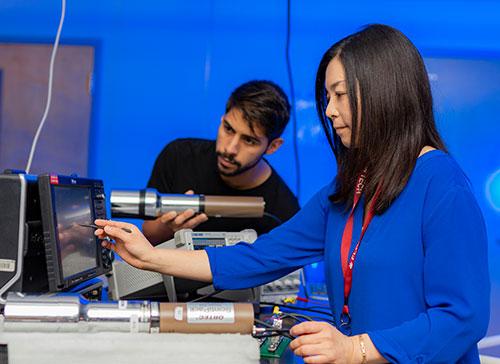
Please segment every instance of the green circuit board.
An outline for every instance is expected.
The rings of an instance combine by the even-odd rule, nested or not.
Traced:
[[[291,341],[288,337],[279,336],[275,337],[265,338],[261,345],[260,350],[260,354],[261,358],[280,358],[283,354]]]

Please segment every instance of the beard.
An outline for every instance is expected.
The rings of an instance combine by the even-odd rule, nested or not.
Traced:
[[[233,177],[241,174],[251,169],[257,165],[261,160],[263,158],[263,154],[258,158],[254,161],[246,165],[242,165],[241,163],[234,159],[234,156],[230,155],[217,151],[216,150],[216,155],[224,159],[228,162],[236,166],[235,170],[231,172],[227,172],[223,170],[217,165],[217,168],[220,175],[227,177]]]

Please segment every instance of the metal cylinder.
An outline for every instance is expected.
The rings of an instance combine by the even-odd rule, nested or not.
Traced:
[[[145,189],[143,190],[116,190],[111,192],[111,198],[110,198],[112,214],[113,217],[129,217],[133,218],[138,217],[148,217],[153,218],[159,215],[160,211],[160,199],[155,189]]]
[[[181,212],[191,208],[195,213],[200,212],[200,203],[201,195],[170,194],[164,194],[160,196],[160,215],[172,211]]]
[[[196,213],[205,213],[211,217],[263,217],[265,204],[263,197],[243,196],[216,196],[173,194],[160,194],[154,189],[130,191],[132,190],[115,190],[111,191],[111,213],[112,217],[123,217],[147,219],[153,219],[163,214],[171,211],[182,212],[188,209],[192,209]]]
[[[91,332],[139,332],[143,333],[158,332],[157,327],[152,330],[152,307],[155,306],[157,312],[158,303],[150,303],[146,301],[142,302],[137,302],[119,301],[121,302],[99,303],[90,303],[82,307],[82,315],[81,320],[85,329],[82,331]]]
[[[154,189],[147,189],[143,190],[115,190],[111,191],[111,211],[112,217],[124,217],[148,219],[155,218],[167,212],[173,211],[180,212],[190,209],[197,213],[200,207],[200,195],[168,194],[161,195]]]
[[[38,332],[141,332],[146,333],[159,331],[159,316],[158,303],[125,301],[102,303],[81,304],[78,296],[55,296],[47,297],[16,295],[9,295],[5,306],[2,327],[3,331]]]
[[[17,331],[28,332],[35,331],[58,332],[74,332],[78,331],[80,318],[80,305],[79,298],[74,296],[64,296],[60,297],[56,300],[51,297],[35,297],[14,293],[9,293],[4,310],[3,330],[8,331]]]

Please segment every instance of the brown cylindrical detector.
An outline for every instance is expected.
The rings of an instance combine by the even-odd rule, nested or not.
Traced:
[[[254,319],[254,313],[252,304],[248,303],[160,303],[160,333],[174,332],[179,333],[229,333],[252,334]]]
[[[262,217],[264,213],[264,209],[265,203],[263,197],[235,196],[204,196],[203,209],[207,216],[222,217]]]

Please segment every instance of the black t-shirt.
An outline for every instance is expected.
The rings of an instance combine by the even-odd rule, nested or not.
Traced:
[[[193,190],[196,194],[238,196],[263,196],[265,203],[265,211],[276,216],[283,222],[292,217],[299,209],[298,201],[281,177],[272,168],[272,173],[266,181],[257,187],[245,190],[234,189],[229,186],[221,179],[217,169],[217,159],[214,141],[199,139],[177,139],[166,146],[158,156],[148,183],[148,187],[157,189],[161,193],[184,193],[188,190]],[[269,231],[279,224],[267,215],[262,218],[218,218],[210,217],[209,220],[197,226],[196,231],[240,231],[244,229],[254,229],[259,235]]]

